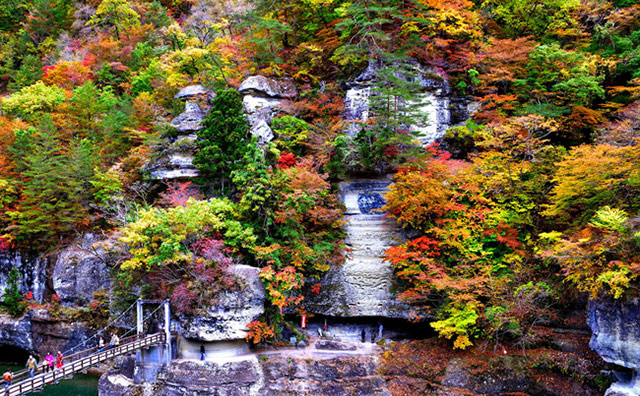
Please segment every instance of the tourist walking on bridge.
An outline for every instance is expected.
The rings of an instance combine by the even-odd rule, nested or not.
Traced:
[[[12,375],[11,369],[7,369],[7,370],[3,375],[3,379],[5,382],[5,389],[8,393],[8,389],[11,384],[13,377],[13,373]]]
[[[37,367],[37,362],[35,358],[31,355],[29,355],[29,357],[27,361],[26,366],[29,370],[30,377],[32,378],[34,377],[34,373]]]
[[[56,357],[56,367],[58,370],[58,374],[61,370],[59,369],[61,369],[64,363],[64,359],[63,355],[59,350]]]
[[[113,333],[110,342],[110,348],[114,348],[119,345],[120,340],[116,333]]]
[[[47,354],[45,358],[46,366],[46,371],[53,371],[54,362],[55,360],[54,356],[50,353],[48,354]]]

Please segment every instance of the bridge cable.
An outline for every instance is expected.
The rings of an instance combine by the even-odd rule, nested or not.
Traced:
[[[133,307],[137,305],[137,301],[129,307],[124,311],[116,318],[107,324],[106,326],[99,330],[93,335],[82,342],[71,348],[65,351],[64,351],[63,355],[67,355],[75,350],[81,346],[85,345],[91,340],[95,338],[101,334],[107,329],[112,326],[116,328],[115,324],[127,314]]]

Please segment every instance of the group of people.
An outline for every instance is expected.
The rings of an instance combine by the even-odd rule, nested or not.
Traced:
[[[58,350],[56,357],[54,358],[53,354],[50,353],[45,356],[43,364],[41,365],[43,373],[44,372],[54,371],[54,363],[57,370],[61,369],[64,364],[64,357],[62,353]],[[29,357],[26,363],[26,366],[29,371],[30,377],[33,378],[38,367],[38,363],[33,355],[29,355]],[[12,371],[9,367],[2,377],[5,384],[5,390],[8,389],[12,382],[14,376]]]
[[[112,333],[112,336],[109,343],[109,348],[113,348],[119,345],[120,343],[120,339],[116,333]],[[105,345],[104,340],[102,336],[99,336],[98,344],[99,350],[99,352],[103,352],[105,349]]]
[[[383,327],[384,326],[380,323],[379,323],[377,335],[377,338],[382,339]],[[375,343],[376,339],[376,334],[374,330],[370,330],[371,339],[371,343]],[[361,333],[361,342],[365,342],[366,336],[366,332],[365,328],[362,328]]]
[[[43,374],[54,370],[54,363],[55,365],[55,369],[61,369],[64,364],[64,356],[61,351],[58,351],[56,357],[55,357],[50,353],[45,356],[44,361],[41,366]],[[26,365],[29,371],[30,377],[34,377],[35,373],[38,368],[38,363],[36,359],[33,355],[29,355]],[[9,388],[13,380],[14,375],[10,368],[4,373],[2,377],[5,384],[5,390]],[[114,348],[120,344],[120,339],[116,333],[112,333],[109,345],[110,348]],[[105,348],[104,339],[100,336],[98,345],[101,353]]]

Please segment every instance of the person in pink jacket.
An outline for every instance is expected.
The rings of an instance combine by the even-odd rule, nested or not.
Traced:
[[[45,360],[45,370],[48,371],[52,371],[53,369],[54,364],[55,360],[54,356],[50,353],[46,355]]]

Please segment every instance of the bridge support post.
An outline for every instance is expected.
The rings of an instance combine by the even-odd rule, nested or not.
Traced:
[[[165,343],[165,361],[168,367],[169,363],[170,364],[172,357],[171,329],[171,322],[170,303],[168,299],[163,302],[164,308],[164,321]]]
[[[137,322],[137,333],[138,335],[144,332],[143,313],[143,300],[139,298],[136,303],[137,305],[137,312],[136,310],[137,316],[136,314]]]

